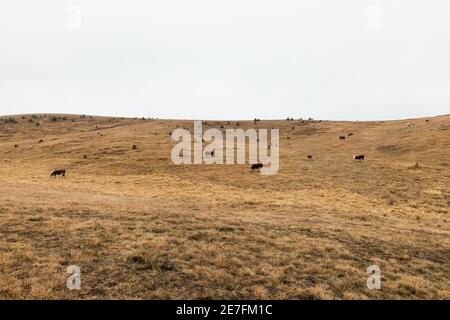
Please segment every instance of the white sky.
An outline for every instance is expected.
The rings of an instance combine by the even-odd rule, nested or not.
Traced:
[[[303,117],[358,120],[402,118],[450,113],[450,1],[446,0],[307,0],[163,0],[77,0],[1,0],[0,5],[0,115],[38,112],[69,113],[168,118],[237,119]]]

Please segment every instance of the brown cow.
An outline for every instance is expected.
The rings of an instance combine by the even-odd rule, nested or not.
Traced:
[[[51,177],[55,177],[60,176],[65,177],[66,170],[64,169],[57,169],[59,170],[55,170],[51,173]]]
[[[252,164],[251,169],[253,171],[259,169],[260,169],[264,166],[263,165],[262,163],[255,163],[257,164]]]

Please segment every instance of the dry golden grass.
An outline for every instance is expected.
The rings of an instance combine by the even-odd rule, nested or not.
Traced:
[[[14,117],[18,123],[0,121],[0,298],[9,299],[118,299],[190,298],[319,299],[450,298],[450,116],[387,122],[318,122],[280,121],[240,122],[240,128],[280,128],[280,172],[272,177],[250,172],[248,165],[172,165],[169,154],[173,145],[169,135],[176,126],[193,128],[191,121],[139,120],[65,115],[66,119],[55,122],[47,115]],[[70,292],[66,287],[66,267],[77,264],[81,269],[82,290]],[[366,268],[372,264],[379,264],[382,274],[382,290],[368,290]],[[207,127],[236,128],[236,121],[208,121]],[[55,168],[67,168],[66,179],[50,179],[49,174]],[[354,153],[364,153],[367,159],[362,163],[351,160]],[[342,142],[338,137],[349,132],[355,134]],[[415,127],[405,125],[414,121]]]

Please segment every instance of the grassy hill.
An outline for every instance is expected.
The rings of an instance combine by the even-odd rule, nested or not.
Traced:
[[[158,120],[66,115],[20,115],[0,118],[0,298],[136,298],[140,299],[165,298],[346,299],[365,298],[450,298],[450,116],[393,121],[362,122],[306,121],[239,121],[239,128],[280,128],[280,168],[277,175],[265,176],[251,172],[248,165],[173,165],[169,155],[174,144],[169,136],[176,127],[193,127],[193,121]],[[66,287],[66,269],[70,264],[81,267],[82,290],[70,292]],[[368,290],[366,268],[373,264],[381,266],[382,290]],[[208,121],[202,128],[238,128],[236,121]],[[67,169],[66,179],[50,179],[50,172],[58,167]],[[366,161],[358,162],[351,159],[354,153],[365,153]],[[343,142],[338,136],[352,132]]]

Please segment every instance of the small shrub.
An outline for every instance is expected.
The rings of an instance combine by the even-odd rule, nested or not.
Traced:
[[[138,148],[137,145],[133,145],[132,148],[134,150],[136,150]]]

